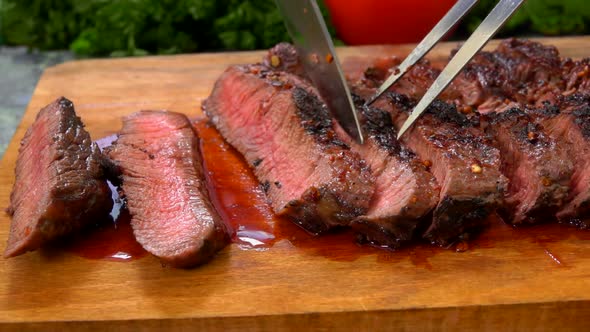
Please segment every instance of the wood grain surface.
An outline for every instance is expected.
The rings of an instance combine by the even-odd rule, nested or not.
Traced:
[[[267,251],[245,251],[234,245],[228,246],[211,263],[193,270],[165,269],[151,256],[127,263],[84,259],[66,252],[33,252],[11,259],[0,259],[0,330],[36,329],[41,330],[158,330],[168,328],[182,329],[241,330],[252,328],[267,330],[335,329],[358,330],[442,330],[446,329],[515,330],[534,328],[542,330],[561,329],[587,329],[590,323],[590,241],[571,236],[565,236],[558,241],[543,245],[528,241],[501,240],[492,247],[458,253],[446,251],[428,258],[428,268],[415,264],[410,256],[400,257],[393,251],[390,262],[369,254],[353,260],[331,260],[293,246],[289,241],[280,241]],[[19,142],[40,108],[62,95],[72,100],[93,138],[99,138],[119,130],[121,116],[143,109],[166,109],[194,116],[200,114],[200,104],[208,95],[216,78],[229,64],[258,62],[264,52],[242,52],[134,58],[74,61],[47,69],[38,83],[33,97],[0,165],[0,209],[8,206]],[[411,45],[342,48],[338,50],[341,60],[365,59],[381,54],[407,55]],[[590,55],[590,37],[542,40],[558,47],[563,55],[576,58]],[[438,45],[429,56],[435,60],[445,60],[456,42]],[[6,242],[10,220],[8,215],[0,212],[0,241]],[[548,255],[548,251],[558,254],[563,264],[558,264]]]

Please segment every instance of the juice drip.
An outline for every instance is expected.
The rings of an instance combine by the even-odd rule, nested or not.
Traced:
[[[223,139],[216,129],[203,120],[195,122],[195,127],[199,134],[201,141],[200,145],[207,184],[213,205],[232,231],[232,239],[240,248],[249,249],[265,250],[271,247],[276,241],[275,232],[275,226],[280,220],[274,214],[266,199],[265,195],[259,184],[241,155],[227,143]]]
[[[122,262],[135,260],[143,257],[147,255],[147,251],[135,240],[130,222],[130,216],[128,211],[117,197],[109,220],[104,220],[98,223],[93,227],[87,229],[74,239],[69,242],[65,245],[65,250],[84,258]],[[109,183],[115,195],[117,190]]]

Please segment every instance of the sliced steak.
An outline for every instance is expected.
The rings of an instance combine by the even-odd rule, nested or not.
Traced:
[[[570,179],[573,173],[573,165],[569,156],[569,150],[567,144],[561,144],[547,134],[542,124],[536,123],[534,118],[518,108],[514,108],[500,113],[490,113],[486,132],[492,136],[494,144],[501,151],[502,161],[502,171],[511,180],[507,194],[505,208],[501,211],[506,221],[515,224],[536,223],[542,221],[546,221],[559,210],[567,199]]]
[[[494,52],[479,52],[465,67],[449,87],[462,95],[461,104],[477,108],[482,113],[493,112],[502,107],[505,100],[514,101],[523,105],[534,104],[540,104],[544,101],[554,101],[564,86],[559,54],[556,48],[552,46],[546,46],[539,43],[526,40],[509,39],[502,42]]]
[[[577,225],[582,228],[590,228],[590,95],[578,93],[560,98],[559,106],[547,104],[542,108],[528,111],[534,116],[540,118],[548,133],[556,140],[567,142],[570,150],[566,159],[573,161],[574,165],[570,185],[569,200],[557,214],[559,220]]]
[[[38,248],[50,241],[78,230],[88,224],[108,216],[113,205],[110,189],[107,184],[101,165],[103,158],[97,146],[91,140],[80,119],[76,115],[72,102],[65,98],[61,97],[41,110],[22,140],[16,165],[16,177],[8,210],[13,216],[7,246],[4,253],[4,257],[13,257]]]
[[[464,235],[478,230],[485,226],[487,216],[503,203],[503,196],[507,186],[507,180],[500,172],[500,160],[499,151],[490,145],[479,128],[477,121],[473,121],[462,112],[458,112],[454,105],[442,102],[438,99],[402,138],[402,143],[415,153],[429,165],[440,187],[439,202],[433,214],[433,221],[424,236],[431,241],[440,245],[448,245]],[[376,101],[375,107],[386,110],[391,114],[395,127],[399,128],[407,118],[409,112],[415,105],[415,98],[420,98],[430,86],[440,72],[424,61],[417,64],[393,86],[385,97]],[[353,85],[353,90],[366,98],[374,93],[373,87],[378,85],[386,77],[385,68],[393,62],[380,61],[374,64],[375,69],[365,73],[365,77]],[[444,99],[453,100],[458,98],[458,92],[450,88],[441,95]]]
[[[500,171],[500,152],[489,144],[475,122],[474,123],[452,105],[436,100],[427,111],[400,140],[431,166],[431,170],[440,186],[440,195],[438,204],[433,214],[433,222],[423,235],[432,242],[442,245],[446,245],[469,233],[485,226],[487,216],[503,203],[503,196],[507,186],[507,181]],[[388,100],[377,102],[383,108],[388,107],[395,126],[399,128],[408,117],[408,113],[415,105],[416,101],[398,93],[391,92],[386,95]]]
[[[120,169],[122,176],[122,188],[131,217],[131,224],[137,241],[148,251],[161,259],[163,263],[176,267],[191,267],[205,262],[228,243],[229,236],[225,225],[211,204],[206,186],[199,149],[199,140],[191,124],[185,115],[177,113],[161,111],[142,111],[123,118],[123,127],[116,142],[105,151]]]
[[[347,136],[342,130],[338,131],[351,147],[353,151],[357,152],[369,165],[375,178],[375,191],[366,214],[354,220],[353,226],[359,234],[362,242],[366,242],[381,246],[396,248],[406,241],[411,240],[420,221],[431,212],[438,202],[439,188],[432,174],[428,172],[427,166],[410,151],[401,145],[396,137],[397,133],[392,123],[389,113],[376,108],[363,108],[364,100],[356,97],[357,106],[361,112],[361,123],[366,136],[364,145],[358,145]]]
[[[310,232],[317,234],[339,225],[349,225],[351,220],[367,212],[370,199],[374,191],[374,182],[368,166],[347,145],[337,138],[330,115],[309,84],[297,76],[287,73],[273,71],[262,65],[230,66],[216,82],[212,93],[204,104],[204,110],[225,139],[239,151],[251,166],[269,198],[275,213],[286,216]]]
[[[431,212],[438,200],[438,185],[423,163],[411,152],[402,146],[396,138],[396,131],[387,112],[374,108],[363,108],[364,99],[356,97],[355,101],[361,114],[363,128],[367,136],[364,145],[356,144],[339,126],[335,126],[336,131],[341,139],[363,158],[371,168],[375,181],[375,191],[366,214],[355,219],[352,224],[358,233],[361,242],[392,248],[397,248],[404,242],[412,239],[415,230],[422,218]],[[295,49],[291,44],[281,43],[272,48],[263,61],[271,69],[288,72],[306,79]],[[389,70],[400,62],[395,58],[378,59],[374,69],[370,69],[353,76],[357,79],[363,79],[366,85],[385,78]]]
[[[477,106],[479,112],[487,114],[489,125],[485,126],[495,145],[502,153],[502,171],[510,180],[510,186],[507,195],[507,206],[503,210],[506,221],[516,224],[537,222],[555,214],[567,200],[567,193],[569,189],[569,179],[573,172],[573,165],[569,156],[570,145],[565,140],[555,135],[549,135],[545,118],[528,114],[526,105],[541,105],[558,100],[564,85],[559,55],[555,48],[528,41],[510,39],[501,43],[495,52],[480,52],[466,67],[453,84],[456,92],[462,95],[458,102],[467,104],[466,107]],[[473,91],[479,91],[479,99],[475,98]]]

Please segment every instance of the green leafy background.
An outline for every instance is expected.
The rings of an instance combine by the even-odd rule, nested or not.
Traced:
[[[224,50],[242,50],[267,48],[280,41],[289,39],[273,0],[45,0],[0,0],[0,43],[12,45],[25,45],[33,49],[69,49],[81,56],[120,56]],[[528,0],[503,29],[500,35],[529,35],[533,34],[554,35],[589,33],[590,20],[590,0]],[[477,25],[497,1],[481,0],[479,4],[463,22],[453,38],[458,39],[465,38]],[[328,20],[327,10],[322,6],[323,12]]]
[[[526,0],[522,6],[507,23],[499,35],[506,35],[510,34],[523,35],[539,34],[540,35],[561,35],[586,34],[590,32],[590,0]],[[464,21],[462,26],[469,31],[473,31],[493,7],[497,1],[493,0],[481,0],[478,4]]]

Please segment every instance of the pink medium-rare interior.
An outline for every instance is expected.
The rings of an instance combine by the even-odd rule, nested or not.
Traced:
[[[218,82],[219,86],[214,92],[222,95],[210,97],[223,104],[215,106],[224,109],[226,118],[219,130],[234,133],[223,137],[239,137],[241,152],[251,165],[259,158],[263,159],[253,170],[262,182],[261,177],[266,177],[271,181],[269,194],[273,203],[273,208],[278,214],[292,199],[299,199],[308,188],[313,187],[318,188],[332,180],[330,161],[322,152],[311,136],[300,130],[285,130],[280,128],[288,128],[301,121],[295,116],[296,112],[292,110],[293,105],[291,91],[274,88],[263,80],[241,71],[236,75],[230,76],[229,72],[240,70],[233,67],[224,73]],[[280,182],[282,190],[272,190],[275,182]],[[315,146],[317,151],[311,155],[306,146]],[[237,77],[246,82],[240,83],[226,77]],[[285,177],[284,174],[298,174],[297,177]],[[229,143],[235,145],[230,138]]]
[[[581,205],[590,201],[590,144],[581,132],[579,127],[575,124],[573,116],[568,114],[561,114],[546,122],[551,135],[555,137],[565,138],[577,151],[571,156],[575,161],[574,172],[570,184],[570,200],[557,215],[560,218],[566,218],[578,214],[577,210],[579,209]]]
[[[48,203],[42,200],[50,196],[42,194],[50,190],[52,179],[48,177],[50,170],[45,170],[43,165],[49,165],[54,156],[55,151],[51,147],[51,137],[48,129],[57,124],[48,123],[54,117],[40,117],[28,130],[19,151],[20,155],[16,167],[19,171],[15,172],[20,176],[17,180],[20,184],[19,188],[13,191],[11,208],[14,212],[11,230],[4,256],[10,256],[16,252],[20,251],[22,246],[30,242],[36,243],[41,241],[41,233],[38,227],[43,221],[39,219],[43,213],[42,209]],[[19,209],[22,204],[32,204],[33,208]]]
[[[202,199],[200,191],[205,190],[198,167],[194,164],[200,161],[194,158],[198,148],[196,136],[187,136],[182,134],[181,130],[191,130],[190,123],[179,116],[172,121],[167,117],[160,117],[155,113],[151,116],[142,116],[131,116],[127,119],[128,123],[123,129],[117,145],[127,146],[119,151],[120,157],[129,161],[125,163],[125,189],[129,209],[133,217],[133,227],[136,238],[146,249],[158,256],[174,256],[189,250],[200,249],[202,240],[208,238],[202,234],[211,231],[214,221],[209,204]],[[140,139],[147,143],[140,149],[128,145]]]
[[[522,222],[528,210],[534,207],[540,194],[543,185],[540,177],[536,172],[536,166],[530,158],[526,158],[519,147],[513,146],[514,142],[509,131],[495,136],[497,142],[501,152],[503,160],[502,170],[510,180],[506,200],[512,211],[514,218],[511,222],[516,223]]]

